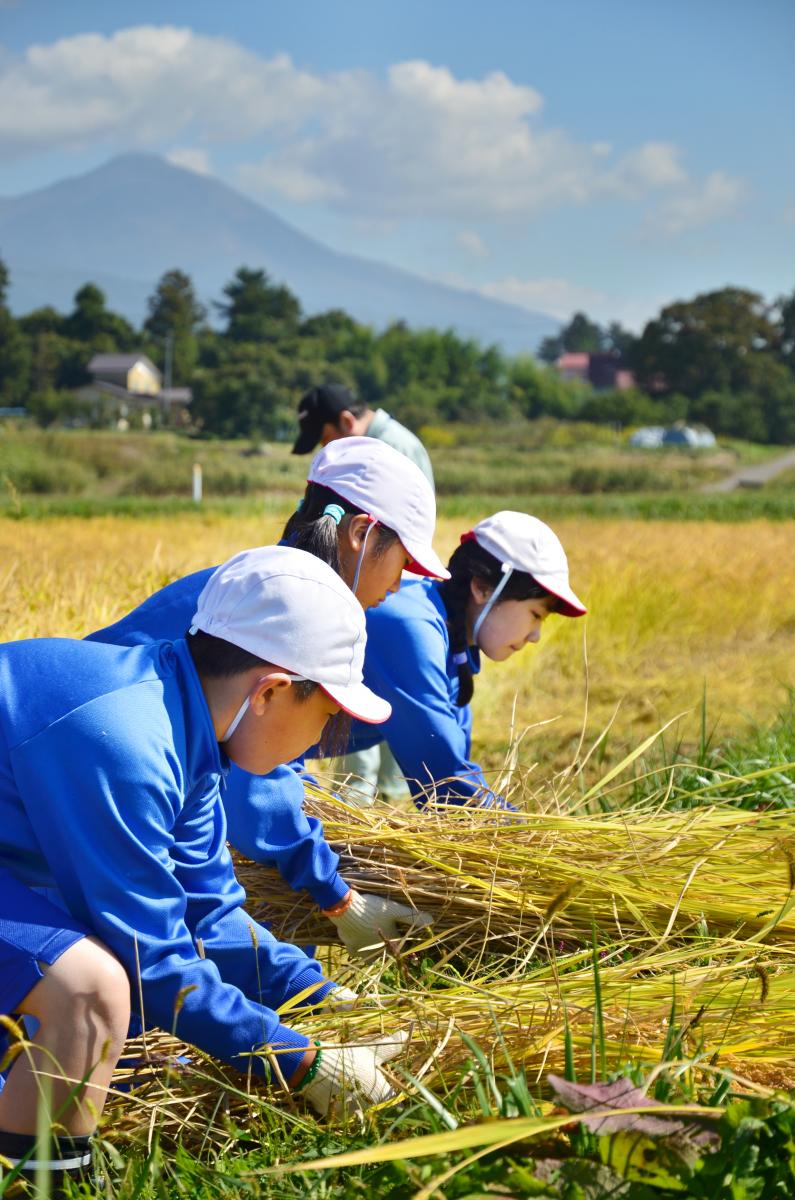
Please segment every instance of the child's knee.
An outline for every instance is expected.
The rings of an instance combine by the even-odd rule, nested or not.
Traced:
[[[91,939],[87,939],[92,951],[92,962],[91,977],[93,984],[97,1008],[108,1027],[109,1033],[121,1046],[126,1037],[130,1019],[130,983],[126,970],[115,956],[100,943]]]
[[[68,1011],[72,1021],[87,1021],[117,1048],[122,1048],[130,1018],[130,987],[127,973],[116,957],[96,938],[85,937],[75,943],[45,970],[44,977],[31,995],[30,1012],[44,1023],[54,1019],[62,1019]]]

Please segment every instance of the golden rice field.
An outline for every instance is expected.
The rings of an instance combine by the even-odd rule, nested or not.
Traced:
[[[475,696],[475,751],[491,768],[500,768],[510,739],[510,723],[515,701],[515,733],[532,726],[519,749],[519,765],[564,766],[570,760],[585,722],[587,747],[615,715],[607,746],[609,759],[684,712],[679,732],[691,745],[700,733],[700,702],[706,687],[709,725],[726,734],[770,719],[779,709],[795,671],[795,537],[790,523],[758,521],[736,524],[567,519],[555,524],[569,555],[573,584],[589,605],[589,616],[580,622],[553,618],[545,625],[542,642],[503,664],[486,663]],[[277,539],[283,518],[263,514],[262,518],[190,514],[149,518],[55,518],[29,522],[0,521],[0,635],[4,639],[57,635],[80,636],[121,616],[157,588],[187,572],[216,563],[243,548]],[[473,514],[471,522],[440,520],[437,542],[443,556],[454,548],[459,533],[484,514]]]
[[[573,757],[582,734],[586,750],[613,719],[605,756],[593,755],[586,780],[594,792],[613,763],[678,715],[685,745],[699,741],[702,694],[707,692],[708,724],[729,735],[772,720],[783,705],[795,662],[795,564],[793,528],[785,522],[685,523],[570,518],[555,524],[569,555],[572,582],[591,610],[582,622],[551,618],[540,642],[504,664],[486,664],[475,697],[476,754],[501,773],[511,742],[527,728],[517,752],[526,815],[501,821],[483,810],[436,816],[385,810],[353,810],[322,795],[310,796],[356,887],[410,899],[433,912],[434,923],[406,957],[354,964],[337,944],[318,951],[333,979],[355,986],[362,998],[351,1013],[291,1016],[310,1035],[336,1042],[411,1028],[412,1044],[394,1079],[398,1087],[451,1104],[463,1074],[472,1077],[470,1038],[485,1048],[495,1072],[511,1059],[535,1086],[563,1066],[567,1036],[574,1067],[587,1077],[597,1029],[594,959],[598,958],[603,1050],[610,1071],[629,1061],[648,1069],[662,1061],[675,997],[678,1051],[707,1082],[726,1068],[749,1088],[794,1087],[795,1073],[795,819],[789,810],[759,814],[719,805],[719,794],[691,811],[667,812],[651,804],[628,813],[590,811],[576,799],[580,780],[559,772]],[[79,636],[110,622],[172,579],[258,543],[276,540],[283,520],[196,513],[184,517],[0,520],[0,637]],[[112,1102],[104,1123],[118,1144],[151,1144],[155,1129],[201,1156],[235,1147],[231,1128],[257,1130],[267,1121],[295,1119],[271,1114],[273,1098],[190,1049],[188,1068],[154,1071],[149,1084]],[[252,908],[297,940],[324,939],[316,911],[262,868],[239,863]],[[468,522],[440,521],[437,547],[447,555],[479,513]],[[169,1058],[179,1045],[154,1032],[140,1053]]]

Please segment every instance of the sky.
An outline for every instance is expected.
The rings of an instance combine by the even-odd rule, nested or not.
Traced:
[[[576,310],[638,330],[665,304],[730,284],[751,288],[771,300],[795,289],[795,0],[399,0],[0,0],[0,196],[20,194],[92,168],[127,150],[148,150],[225,181],[325,244],[566,319]]]

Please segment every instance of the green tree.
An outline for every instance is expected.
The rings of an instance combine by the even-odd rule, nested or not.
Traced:
[[[225,336],[234,341],[247,342],[276,341],[288,334],[297,335],[301,318],[301,309],[299,301],[285,285],[272,285],[266,272],[261,269],[257,270],[241,267],[222,291],[227,300],[215,303],[226,322]]]
[[[126,319],[108,309],[104,292],[93,283],[87,283],[76,292],[72,311],[63,323],[63,333],[69,338],[89,345],[92,351],[129,351],[133,349],[137,340],[134,329]]]
[[[605,335],[599,325],[591,321],[583,312],[576,312],[568,323],[563,327],[558,335],[543,339],[538,352],[538,358],[547,363],[552,364],[565,352],[578,352],[597,353],[605,348]]]
[[[513,359],[508,372],[508,387],[509,397],[521,415],[529,419],[535,419],[546,416],[562,420],[572,419],[577,417],[585,387],[563,380],[557,372],[545,367],[540,367],[536,361],[527,355]]]
[[[637,336],[625,328],[616,320],[608,324],[603,336],[603,348],[623,358],[629,358],[637,341]]]
[[[158,346],[151,352],[159,366],[164,367],[168,343],[171,351],[172,380],[184,384],[190,379],[197,361],[198,351],[197,335],[206,314],[204,307],[198,302],[190,276],[177,269],[164,272],[147,303],[148,314],[143,327],[145,332]]]
[[[0,259],[0,404],[12,406],[24,405],[27,399],[30,383],[30,352],[29,343],[20,330],[6,303],[9,280],[9,274],[4,262]]]
[[[779,329],[780,333],[779,350],[779,355],[781,359],[791,370],[795,371],[795,289],[790,295],[779,298],[776,305],[779,313]]]
[[[779,331],[763,298],[757,293],[737,288],[726,288],[719,291],[697,295],[692,301],[675,303],[663,309],[659,317],[648,323],[633,350],[631,359],[639,384],[651,392],[679,392],[693,399],[706,391],[739,393],[752,387],[755,365],[761,356],[772,356],[780,339]]]

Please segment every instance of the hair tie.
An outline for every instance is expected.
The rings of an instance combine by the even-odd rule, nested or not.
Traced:
[[[460,544],[464,545],[463,544],[470,541],[476,541],[476,536],[474,530],[471,530],[466,532],[460,536]]]
[[[334,521],[335,525],[339,526],[340,523],[345,514],[345,510],[340,504],[331,503],[326,505],[323,511],[323,516],[329,515]]]
[[[468,653],[465,651],[464,651],[453,654],[453,663],[458,666],[468,664]]]

